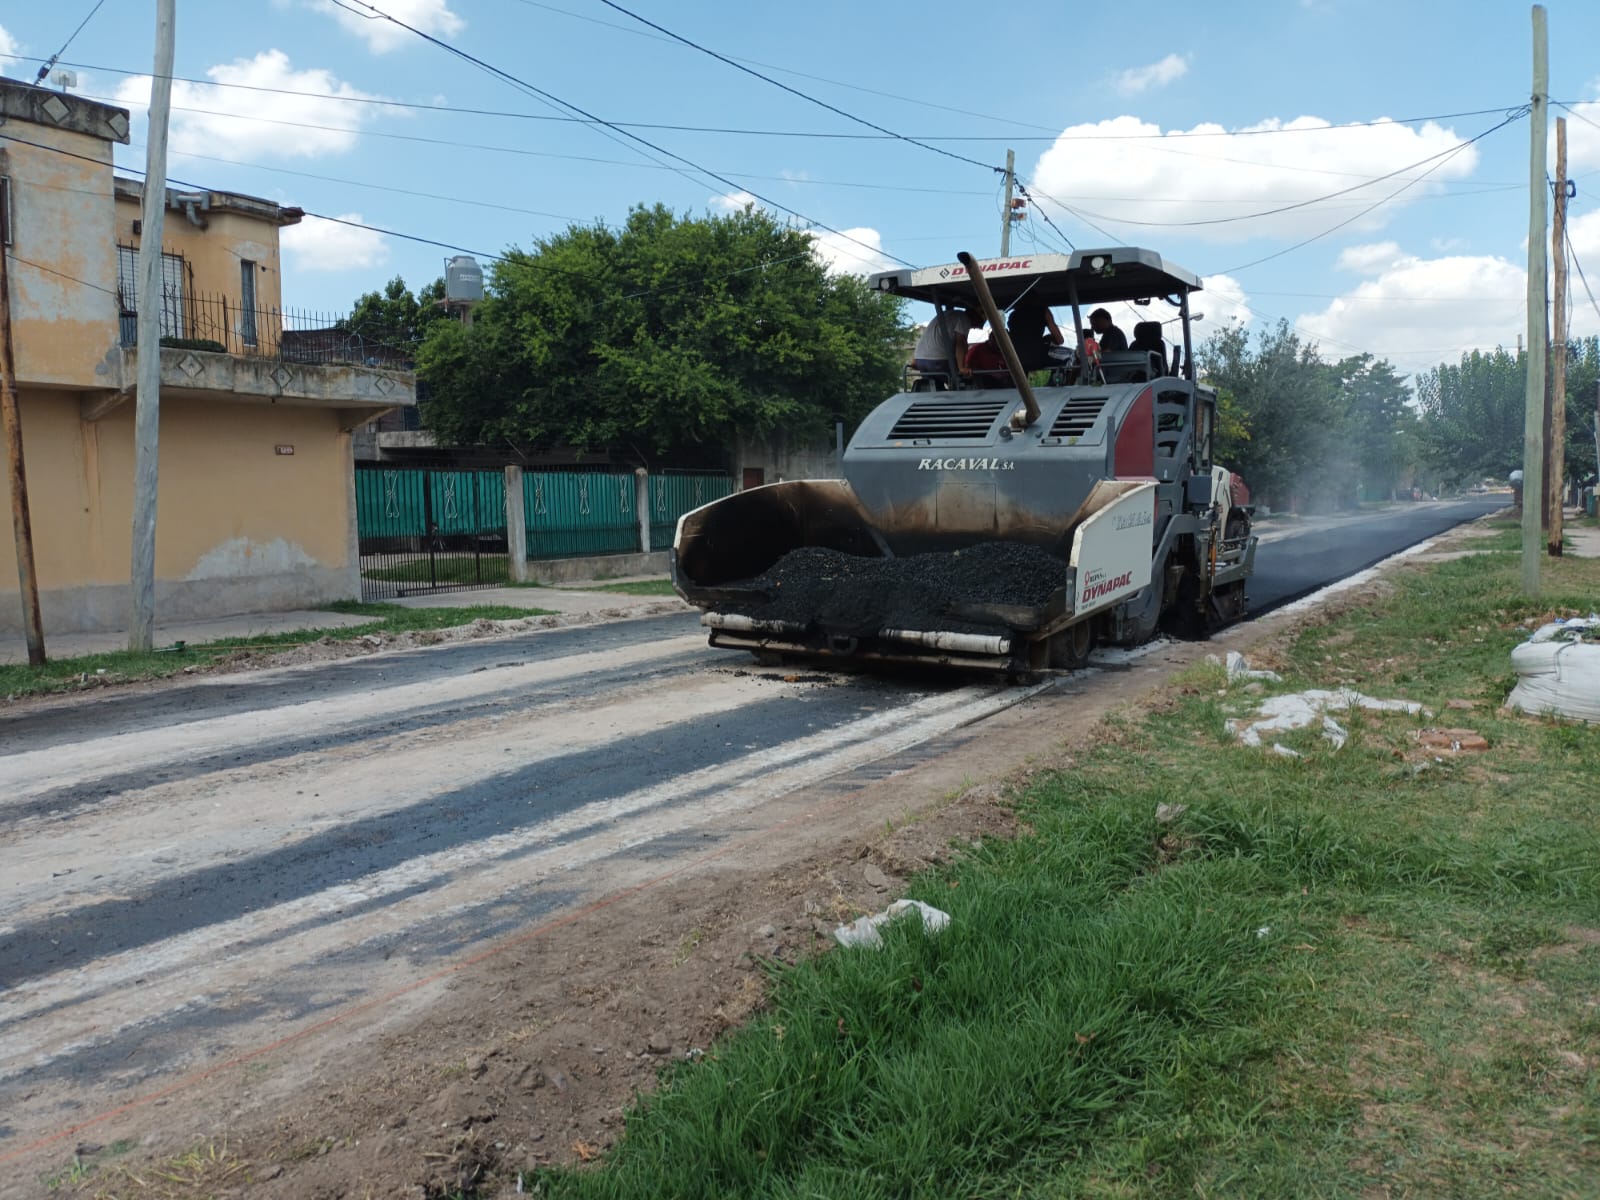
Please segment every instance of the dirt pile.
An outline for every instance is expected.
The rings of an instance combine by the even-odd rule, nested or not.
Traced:
[[[815,621],[832,634],[869,637],[884,628],[921,630],[948,629],[977,631],[988,627],[949,618],[951,604],[976,602],[1040,607],[1065,583],[1066,563],[1038,547],[1008,542],[986,542],[956,551],[920,554],[901,558],[867,558],[809,546],[791,551],[760,576],[738,586],[757,590],[767,598],[727,607],[755,618],[803,623]]]

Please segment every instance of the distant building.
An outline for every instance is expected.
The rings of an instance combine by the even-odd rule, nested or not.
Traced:
[[[135,327],[143,184],[113,176],[112,144],[129,140],[126,110],[0,78],[0,195],[37,573],[47,633],[127,627],[134,456],[134,390],[140,353],[159,352],[162,382],[156,600],[157,621],[311,605],[359,595],[351,432],[386,412],[415,405],[415,379],[326,318],[290,319],[283,311],[279,229],[302,220],[301,210],[230,192],[168,190],[162,257],[161,349],[139,347]],[[0,635],[19,632],[22,618],[13,540],[0,537]]]

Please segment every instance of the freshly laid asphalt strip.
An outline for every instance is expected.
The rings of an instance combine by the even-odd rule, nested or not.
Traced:
[[[992,603],[1040,607],[1065,583],[1066,563],[1037,547],[1013,542],[986,542],[956,551],[919,554],[902,558],[869,558],[816,547],[803,547],[789,552],[762,575],[731,587],[752,589],[750,600],[729,602],[725,607],[759,619],[818,624],[830,633],[852,636],[872,636],[882,629],[978,631],[989,627],[950,619],[946,614],[952,603]]]

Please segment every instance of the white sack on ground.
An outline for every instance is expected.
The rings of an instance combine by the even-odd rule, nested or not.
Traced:
[[[1265,669],[1251,669],[1245,657],[1239,651],[1228,651],[1226,657],[1226,673],[1230,683],[1240,679],[1252,679],[1277,681],[1282,678],[1278,673]]]
[[[1512,649],[1511,662],[1519,680],[1506,701],[1507,707],[1534,715],[1553,714],[1591,722],[1600,721],[1600,646],[1573,641],[1541,640],[1536,633],[1534,639]]]
[[[1263,735],[1301,729],[1320,722],[1325,737],[1337,748],[1342,747],[1348,736],[1345,730],[1327,714],[1328,710],[1347,711],[1358,708],[1374,711],[1396,711],[1414,714],[1425,711],[1419,703],[1395,699],[1376,699],[1349,688],[1334,690],[1315,689],[1268,698],[1260,703],[1256,717],[1231,719],[1226,726],[1245,746],[1260,747]]]
[[[937,933],[946,927],[950,920],[950,915],[921,901],[901,899],[894,902],[881,912],[859,918],[850,924],[837,927],[834,931],[835,938],[842,946],[858,946],[877,949],[882,943],[879,926],[913,912],[920,915],[925,933]]]

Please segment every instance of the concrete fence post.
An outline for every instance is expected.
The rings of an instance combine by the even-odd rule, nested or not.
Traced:
[[[649,480],[647,469],[641,467],[635,469],[636,501],[636,509],[639,526],[640,547],[641,553],[648,554],[652,551],[651,538],[651,522]]]
[[[510,579],[515,583],[530,583],[527,556],[527,532],[523,485],[523,472],[521,466],[509,465],[504,468],[504,491]]]

